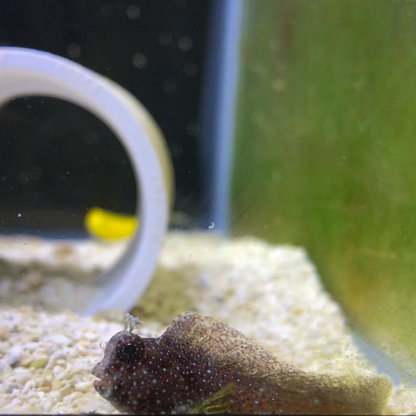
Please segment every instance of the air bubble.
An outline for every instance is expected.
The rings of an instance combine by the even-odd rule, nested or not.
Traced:
[[[174,93],[176,90],[176,82],[173,80],[166,80],[163,84],[163,89],[165,93],[170,94]]]
[[[177,158],[177,157],[181,157],[183,154],[183,149],[181,145],[174,143],[171,147],[171,153],[172,157]]]
[[[132,59],[134,67],[141,69],[147,66],[147,59],[143,54],[138,52],[133,55],[133,59]]]
[[[193,44],[192,40],[188,37],[184,36],[180,38],[178,42],[179,47],[182,51],[187,52],[192,49]]]
[[[103,17],[108,17],[112,14],[113,10],[113,9],[112,5],[108,3],[104,3],[101,7],[100,10]]]
[[[185,71],[186,75],[191,76],[192,76],[196,75],[198,68],[196,64],[197,63],[191,62],[187,62],[185,65]]]
[[[81,48],[78,44],[74,43],[73,43],[69,45],[67,51],[68,56],[72,59],[76,59],[80,57],[81,55]]]
[[[165,46],[165,47],[170,45],[172,41],[172,36],[170,33],[166,32],[162,32],[159,36],[159,41],[160,45]]]
[[[198,136],[200,129],[200,127],[198,123],[196,122],[189,122],[186,127],[186,129],[187,133],[191,136]]]
[[[128,7],[127,12],[126,12],[129,19],[131,20],[135,20],[139,18],[140,16],[140,11],[139,7],[135,5],[132,5]]]

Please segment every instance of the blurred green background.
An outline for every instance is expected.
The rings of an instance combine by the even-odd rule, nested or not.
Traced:
[[[245,4],[233,187],[232,228],[234,235],[249,234],[260,236],[271,242],[303,245],[316,265],[327,289],[344,308],[354,329],[407,365],[416,364],[415,306],[416,300],[416,3],[412,1],[370,0],[262,0]]]

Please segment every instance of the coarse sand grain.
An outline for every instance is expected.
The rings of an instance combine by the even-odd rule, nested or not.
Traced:
[[[213,234],[196,232],[170,232],[166,239],[153,280],[133,311],[144,322],[138,332],[146,336],[160,334],[177,314],[190,310],[213,317],[228,324],[264,346],[276,355],[306,371],[340,374],[377,374],[375,370],[355,344],[341,309],[324,289],[317,272],[303,248],[290,246],[274,246],[255,238],[225,239]],[[124,317],[122,311],[108,311],[91,318],[74,313],[84,303],[91,299],[90,280],[115,263],[125,248],[125,243],[108,244],[93,240],[53,241],[21,236],[0,238],[0,413],[79,413],[83,412],[117,413],[108,402],[96,393],[92,385],[94,378],[89,371],[103,356],[102,346],[115,333],[122,329]],[[410,385],[403,384],[395,387],[385,414],[411,414],[416,412],[416,388]]]

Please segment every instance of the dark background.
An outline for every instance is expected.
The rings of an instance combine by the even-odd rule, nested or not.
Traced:
[[[167,0],[67,1],[45,0],[33,2],[10,0],[0,2],[0,46],[15,46],[39,49],[67,58],[108,77],[128,90],[140,100],[156,120],[165,135],[174,165],[176,188],[175,210],[185,214],[187,225],[196,223],[204,204],[202,197],[204,189],[199,163],[201,152],[199,116],[206,55],[208,26],[212,3],[208,0]],[[83,230],[83,217],[90,207],[97,206],[119,212],[134,213],[136,197],[135,181],[129,160],[122,146],[112,132],[97,118],[79,107],[54,99],[42,97],[30,97],[16,99],[0,109],[0,233],[18,230],[29,232],[62,231],[69,234]]]

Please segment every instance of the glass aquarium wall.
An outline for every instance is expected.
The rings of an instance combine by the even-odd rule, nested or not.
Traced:
[[[130,0],[86,2],[2,0],[0,18],[0,413],[25,414],[167,414],[416,414],[416,346],[414,330],[416,203],[416,142],[416,94],[416,1],[368,0]]]
[[[416,365],[416,338],[414,328],[416,285],[416,120],[416,3],[404,1],[351,1],[265,0],[246,3],[242,37],[241,66],[232,203],[232,235],[252,234],[263,238],[270,242],[305,246],[312,260],[317,266],[326,287],[345,310],[354,329],[410,367]]]

